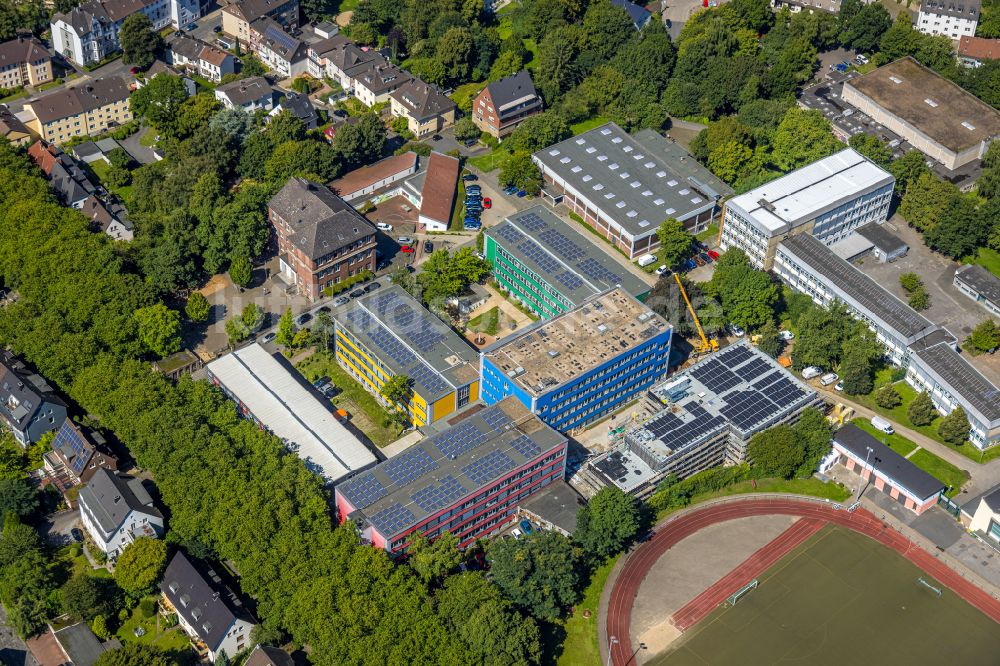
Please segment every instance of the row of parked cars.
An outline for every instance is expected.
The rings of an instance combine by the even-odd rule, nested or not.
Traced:
[[[465,188],[466,196],[464,204],[465,208],[464,225],[464,229],[469,230],[479,230],[481,227],[481,215],[484,209],[490,209],[492,205],[490,197],[483,198],[480,185],[470,182],[478,179],[474,174],[467,174],[462,177],[468,183]]]
[[[377,281],[372,281],[351,291],[347,294],[334,299],[330,305],[324,305],[318,308],[315,312],[329,313],[334,308],[342,306],[346,304],[353,298],[357,298],[376,290],[383,286]],[[313,318],[312,312],[305,312],[296,317],[294,321],[297,328],[304,328]],[[264,344],[268,343],[274,340],[276,336],[276,331],[270,331],[260,338],[260,342]]]

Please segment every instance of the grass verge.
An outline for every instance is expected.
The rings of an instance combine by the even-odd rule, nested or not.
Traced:
[[[609,119],[603,116],[595,116],[595,117],[573,124],[569,127],[574,136],[590,130],[609,122]]]
[[[984,247],[980,247],[976,255],[971,255],[964,258],[963,262],[967,263],[978,264],[984,267],[994,275],[1000,277],[1000,253],[992,249]]]
[[[609,575],[620,556],[614,556],[595,570],[588,585],[584,591],[582,601],[575,606],[574,612],[564,622],[565,637],[562,646],[562,650],[556,660],[556,666],[575,666],[589,664],[596,665],[600,663],[599,649],[597,637],[598,629],[598,607],[603,589]]]
[[[946,461],[925,449],[921,449],[912,455],[908,460],[950,487],[947,496],[952,497],[958,493],[969,478],[969,474],[965,471]]]
[[[918,448],[917,444],[897,433],[892,435],[888,435],[874,428],[868,419],[861,418],[857,418],[850,421],[855,425],[881,441],[884,440],[884,443],[897,453],[905,457]]]
[[[136,643],[155,646],[167,652],[186,651],[190,645],[185,633],[178,625],[171,628],[164,627],[165,621],[156,613],[151,617],[147,618],[143,616],[139,606],[133,609],[131,615],[117,631],[116,635],[122,643]],[[144,631],[143,636],[136,636],[135,631],[140,626]],[[158,599],[154,596],[147,597],[155,602]]]
[[[400,433],[398,427],[384,425],[388,418],[388,414],[381,404],[338,364],[330,352],[318,352],[297,365],[297,369],[311,382],[323,376],[328,376],[339,391],[332,400],[333,404],[339,407],[348,402],[363,413],[370,424],[364,426],[356,421],[353,423],[368,436],[377,447],[384,447],[397,439]],[[343,407],[350,412],[350,406]]]
[[[501,163],[509,156],[509,152],[505,149],[500,147],[487,154],[468,158],[467,162],[483,173],[489,172],[500,167]]]
[[[466,193],[465,181],[460,177],[458,181],[456,197],[453,206],[451,217],[449,224],[449,230],[454,231],[462,231],[464,228],[464,205]]]
[[[479,331],[491,336],[495,336],[498,328],[499,320],[499,308],[496,306],[482,314],[468,321],[468,328]]]
[[[719,230],[718,226],[715,224],[711,224],[703,231],[699,233],[695,236],[697,240],[704,242],[714,239],[718,236]]]

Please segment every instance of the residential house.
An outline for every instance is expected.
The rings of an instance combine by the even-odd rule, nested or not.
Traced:
[[[318,123],[318,116],[307,94],[292,92],[285,92],[277,105],[268,114],[267,122],[282,112],[287,111],[304,123],[307,130],[311,130],[316,128]]]
[[[269,111],[273,108],[274,98],[274,90],[264,77],[251,77],[231,82],[217,87],[215,91],[216,99],[229,109],[241,109],[246,112],[251,112],[261,109]]]
[[[611,0],[611,4],[624,10],[629,16],[637,30],[641,30],[649,21],[652,15],[645,7],[636,4],[627,0]]]
[[[89,482],[80,490],[79,497],[81,521],[87,533],[99,549],[111,560],[117,558],[125,547],[139,537],[159,538],[164,532],[164,517],[154,505],[152,497],[139,479],[122,475],[119,471],[99,468],[94,473]]]
[[[277,236],[280,270],[283,278],[312,300],[319,298],[323,290],[363,271],[375,271],[376,229],[349,204],[324,186],[302,178],[294,177],[269,201],[268,214]]]
[[[222,12],[222,28],[223,32],[236,38],[244,45],[252,45],[251,24],[259,18],[266,17],[273,19],[283,27],[287,29],[296,29],[299,25],[299,5],[298,0],[230,0],[223,5]]]
[[[61,144],[74,137],[101,134],[113,127],[130,122],[132,118],[129,102],[129,90],[122,78],[115,77],[93,79],[78,86],[61,89],[27,101],[24,105],[31,115],[25,124],[48,143]]]
[[[92,230],[103,232],[114,240],[129,242],[134,239],[134,225],[127,216],[127,211],[123,205],[113,201],[103,201],[95,196],[90,196],[84,201],[80,210],[87,216]]]
[[[59,429],[66,419],[67,407],[55,394],[53,390],[40,375],[29,371],[25,364],[8,351],[0,351],[0,422],[10,431],[21,446],[26,447],[37,442],[45,433]]]
[[[534,86],[530,75],[525,69],[516,74],[488,84],[473,101],[472,112],[472,120],[479,129],[497,138],[503,138],[510,134],[526,119],[542,112],[542,101]]]
[[[1000,39],[990,39],[966,35],[960,37],[957,55],[960,63],[968,67],[975,68],[981,66],[983,62],[1000,59]]]
[[[438,88],[417,79],[409,79],[391,93],[391,112],[393,116],[406,118],[409,130],[417,137],[425,137],[455,123],[456,104]]]
[[[68,12],[56,12],[51,19],[51,30],[53,50],[78,66],[84,66],[100,62],[120,49],[119,32],[122,24],[127,17],[138,12],[146,14],[152,22],[153,29],[158,31],[171,25],[178,30],[193,24],[202,15],[199,0],[90,0]]]
[[[215,83],[219,83],[225,74],[235,73],[235,57],[226,51],[195,38],[182,31],[177,31],[172,36],[168,47],[170,64],[178,67],[182,67]]]
[[[294,666],[294,662],[292,658],[288,653],[281,649],[276,647],[266,646],[258,644],[250,654],[243,666]]]
[[[225,586],[221,578],[213,569],[196,565],[187,555],[179,551],[173,557],[164,573],[160,588],[163,596],[160,604],[176,612],[178,622],[198,648],[199,655],[207,657],[209,661],[215,662],[224,651],[228,658],[245,650],[250,644],[250,632],[256,624],[235,593]]]
[[[934,35],[943,35],[957,41],[962,37],[975,35],[981,8],[981,0],[923,0],[920,6],[919,15],[914,27],[927,34]]]
[[[50,450],[43,455],[44,482],[54,485],[63,492],[81,483],[88,483],[98,469],[113,471],[117,470],[117,459],[107,447],[107,443],[99,433],[92,431],[85,433],[83,429],[68,418],[56,433]]]
[[[412,79],[411,75],[390,63],[381,64],[369,63],[353,76],[352,83],[352,91],[354,96],[365,105],[370,107],[378,103],[386,102],[390,99],[390,95]]]
[[[194,96],[197,92],[197,84],[192,78],[165,63],[161,60],[156,60],[146,72],[147,80],[151,80],[161,73],[165,73],[172,76],[176,76],[180,78],[184,86],[187,96]],[[137,79],[137,88],[144,87],[145,83],[142,79]]]
[[[308,51],[309,60],[308,70],[311,75],[317,78],[329,78],[337,83],[347,92],[351,91],[355,75],[370,65],[386,64],[386,60],[376,49],[359,46],[345,36],[338,34],[311,45]]]
[[[6,104],[0,104],[0,132],[9,143],[15,146],[26,146],[36,138],[29,129],[9,108]]]
[[[284,30],[281,24],[266,16],[258,19],[251,23],[251,44],[254,51],[268,68],[276,71],[284,78],[298,77],[307,71],[308,59],[308,48],[305,43]]]
[[[80,210],[84,207],[84,203],[97,192],[97,187],[73,158],[58,147],[40,140],[35,142],[28,150],[28,156],[43,173],[63,205]]]
[[[50,53],[40,40],[30,36],[19,36],[15,39],[0,44],[0,88],[10,89],[28,85],[35,86],[54,80]]]

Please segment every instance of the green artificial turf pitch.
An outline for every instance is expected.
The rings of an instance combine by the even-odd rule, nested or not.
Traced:
[[[742,597],[735,606],[717,609],[662,654],[645,663],[654,666],[713,666],[778,664],[820,666],[843,666],[847,664],[916,666],[927,664],[997,665],[1000,661],[1000,626],[946,588],[940,597],[915,581],[921,576],[937,588],[943,587],[897,553],[861,535],[838,527],[827,526],[759,578],[760,586]]]

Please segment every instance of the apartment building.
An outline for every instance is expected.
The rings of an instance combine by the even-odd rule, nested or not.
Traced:
[[[52,58],[47,48],[36,38],[32,36],[18,36],[17,38],[0,44],[0,88],[11,89],[28,85],[36,86],[53,80]]]
[[[454,124],[457,107],[454,102],[437,87],[423,82],[419,79],[411,79],[389,94],[390,110],[393,117],[401,117],[407,120],[408,129],[418,138],[426,137]]]
[[[132,118],[129,102],[129,91],[124,81],[117,77],[93,79],[84,84],[73,87],[62,88],[25,102],[24,108],[34,116],[27,120],[28,127],[48,143],[61,144],[75,137],[101,134],[114,127],[130,122]]]
[[[335,500],[339,521],[353,523],[364,541],[394,554],[404,552],[417,531],[431,540],[446,532],[455,535],[463,548],[500,531],[517,513],[520,505],[534,494],[565,477],[567,439],[532,415],[516,398],[510,397],[490,407],[465,416],[462,420],[424,439],[402,453],[336,487]]]
[[[269,219],[277,234],[280,270],[283,278],[312,300],[318,299],[326,287],[336,284],[363,271],[374,271],[375,265],[376,229],[351,206],[324,186],[295,176],[270,201],[268,207]]]
[[[479,129],[499,139],[508,136],[525,120],[542,112],[542,101],[535,88],[530,75],[526,69],[514,75],[489,83],[472,102],[472,120]]]
[[[561,432],[569,432],[599,420],[616,411],[666,375],[672,337],[672,326],[619,286],[589,299],[577,307],[550,319],[544,320],[510,334],[481,352],[482,398],[488,406],[513,395],[546,423]]]
[[[251,35],[251,44],[254,51],[265,65],[285,78],[297,77],[307,72],[308,60],[308,47],[303,41],[288,33],[280,23],[265,15],[250,23]]]
[[[118,471],[99,467],[79,493],[80,515],[82,525],[98,548],[112,561],[134,540],[141,537],[158,538],[164,533],[164,521],[162,513],[155,507],[151,496],[140,479],[121,475]]]
[[[222,9],[222,29],[224,33],[238,39],[242,45],[247,46],[254,50],[251,24],[261,18],[271,18],[284,28],[293,30],[299,27],[299,18],[300,14],[298,0],[231,0],[224,3]]]
[[[726,203],[721,232],[721,250],[740,248],[757,269],[771,270],[778,243],[783,239],[798,234],[809,234],[828,246],[845,238],[859,227],[872,222],[882,222],[887,218],[895,180],[892,175],[852,149],[846,149],[731,199]]]
[[[917,21],[915,27],[922,32],[931,35],[943,35],[957,41],[962,37],[975,35],[981,9],[981,0],[922,0]]]
[[[195,38],[182,31],[177,31],[172,35],[168,46],[169,56],[169,64],[195,73],[215,83],[219,83],[224,75],[235,72],[235,56],[217,47]]]

